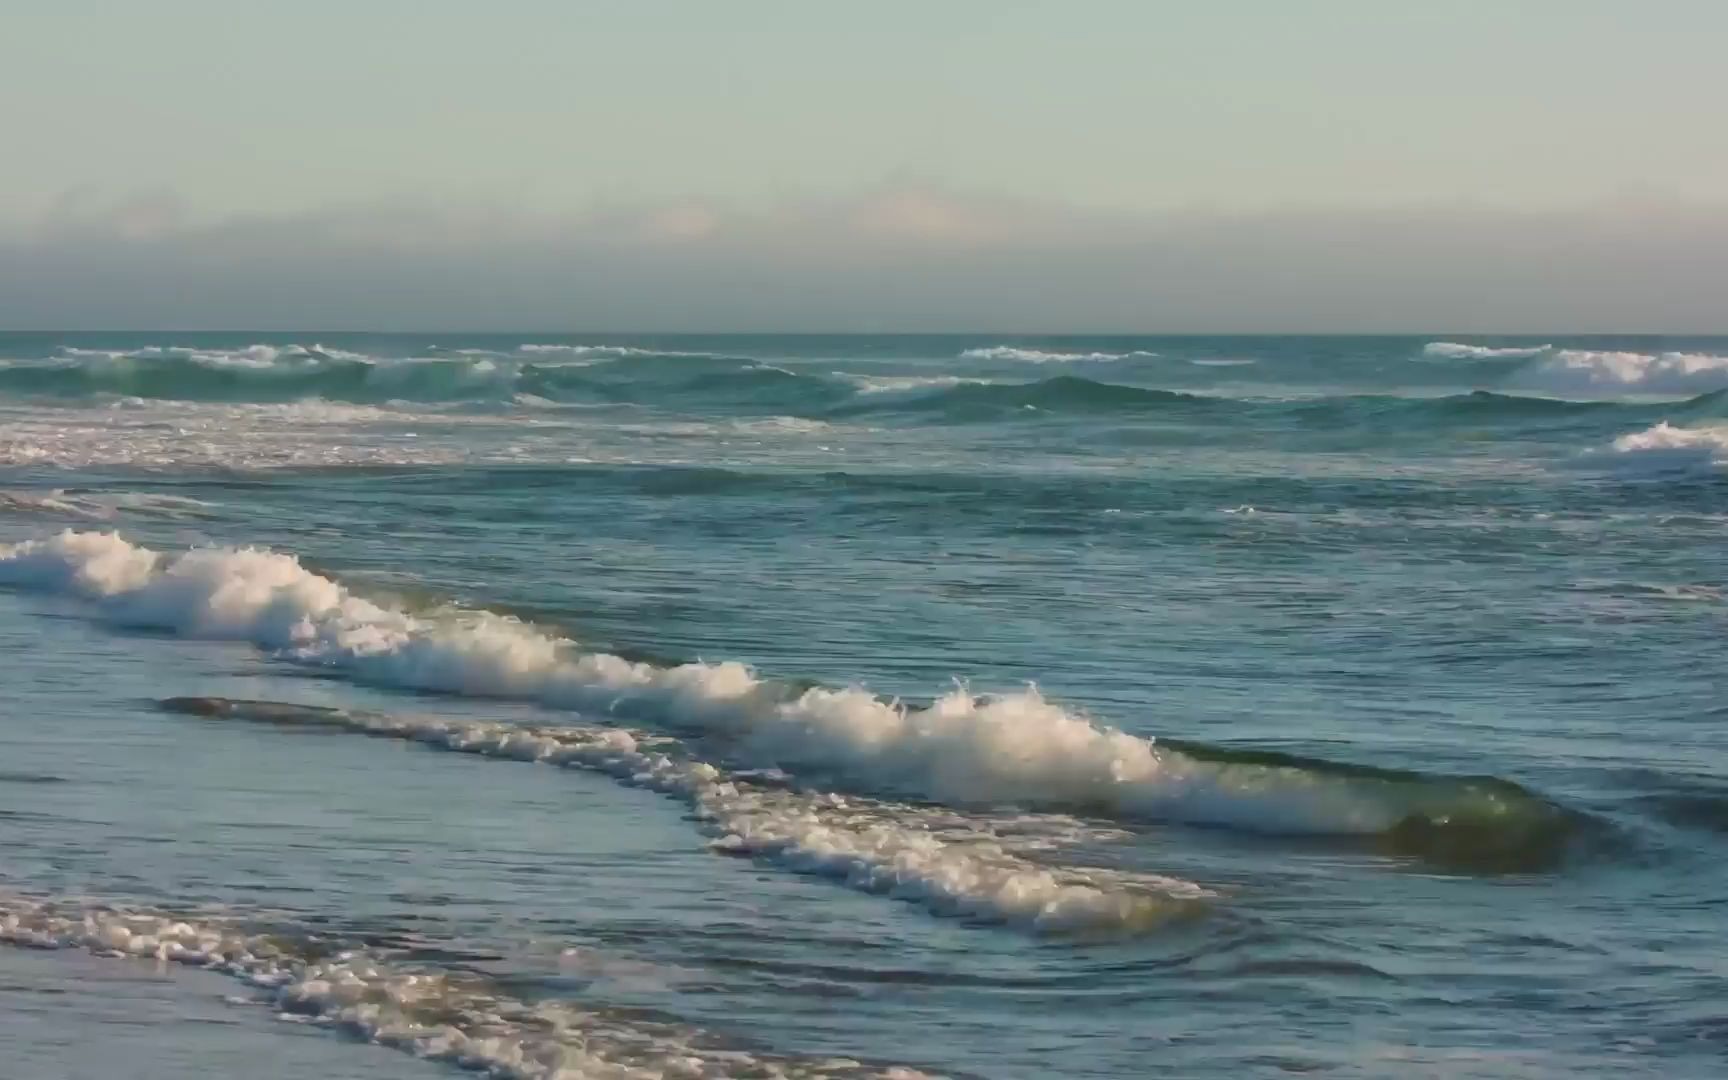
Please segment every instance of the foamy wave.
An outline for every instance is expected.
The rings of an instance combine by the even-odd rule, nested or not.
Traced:
[[[1728,426],[1717,425],[1695,428],[1678,427],[1663,421],[1645,430],[1620,436],[1611,443],[1608,454],[1619,465],[1638,470],[1663,471],[1688,471],[1728,467]],[[1593,454],[1592,459],[1601,460],[1603,454]]]
[[[1476,360],[1529,358],[1541,355],[1551,350],[1552,346],[1547,344],[1530,346],[1491,347],[1461,343],[1441,341],[1428,343],[1422,351],[1425,356],[1440,358]]]
[[[835,377],[852,384],[860,394],[870,395],[892,393],[917,392],[966,385],[990,385],[994,380],[947,375],[929,376],[876,376],[839,372],[834,372]]]
[[[513,619],[483,612],[424,618],[374,604],[307,570],[291,556],[261,550],[205,548],[167,557],[111,534],[66,532],[52,538],[0,546],[0,583],[87,596],[113,622],[204,638],[248,641],[293,661],[342,670],[357,679],[401,687],[536,700],[547,705],[639,717],[687,731],[724,734],[737,757],[763,766],[815,770],[872,792],[914,796],[959,805],[1008,804],[1288,833],[1377,834],[1408,827],[1421,843],[1456,825],[1528,820],[1546,826],[1546,805],[1514,786],[1367,777],[1294,764],[1208,760],[1100,725],[1046,700],[1035,690],[985,697],[958,686],[923,709],[881,699],[859,688],[792,690],[734,662],[657,666],[590,651]]]
[[[1087,352],[1062,352],[1010,346],[993,346],[967,349],[958,354],[961,359],[996,361],[1009,361],[1039,364],[1052,363],[1111,362],[1134,358],[1149,358],[1158,355],[1153,352],[1138,350],[1117,353],[1097,351]]]
[[[654,349],[642,347],[614,345],[558,344],[519,344],[516,352],[538,356],[559,355],[581,358],[615,359],[647,356],[701,358],[712,354],[700,352]]]
[[[307,935],[303,945],[284,933],[252,934],[234,922],[83,903],[0,898],[0,943],[31,949],[81,949],[97,956],[174,963],[226,974],[251,986],[282,1020],[315,1024],[420,1057],[506,1080],[569,1080],[576,1077],[652,1080],[733,1076],[916,1079],[927,1074],[899,1067],[885,1069],[842,1058],[792,1058],[717,1046],[715,1038],[685,1025],[581,1008],[555,998],[530,1002],[516,999],[478,975],[423,967],[368,950],[342,950],[328,956],[329,943]]]
[[[133,361],[186,360],[214,368],[226,367],[264,370],[314,367],[327,362],[371,362],[376,359],[366,354],[326,347],[320,344],[305,345],[293,344],[280,345],[255,344],[233,349],[177,347],[150,347],[128,350],[103,350],[62,347],[56,354],[62,361],[84,365],[99,361],[119,366]]]
[[[164,701],[171,711],[291,725],[323,726],[414,741],[461,753],[512,760],[533,761],[601,773],[687,801],[718,851],[746,856],[924,907],[938,914],[961,916],[1038,932],[1095,931],[1119,932],[1157,925],[1212,894],[1194,884],[1170,877],[1035,864],[1016,852],[982,822],[870,800],[760,786],[686,755],[677,740],[614,728],[573,727],[535,728],[209,698]]]
[[[444,464],[483,458],[484,444],[445,429],[492,422],[455,413],[348,404],[314,398],[278,403],[222,403],[112,398],[93,408],[54,409],[0,406],[0,465],[69,468],[121,466],[131,469],[254,469],[372,465]],[[435,430],[413,430],[423,424],[437,425]]]
[[[50,359],[0,361],[0,393],[65,399],[109,396],[166,401],[199,400],[277,402],[313,398],[371,402],[390,397],[440,401],[480,396],[495,400],[505,400],[529,364],[524,358],[473,356],[385,358],[311,345],[255,345],[227,350],[156,347],[127,351],[65,349]]]
[[[1564,349],[1556,351],[1514,374],[1513,382],[1521,388],[1559,396],[1593,397],[1627,395],[1672,396],[1688,397],[1728,389],[1728,356],[1673,352],[1654,354]]]

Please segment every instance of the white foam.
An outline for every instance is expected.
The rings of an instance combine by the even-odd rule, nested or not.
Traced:
[[[458,752],[596,771],[688,801],[716,850],[757,858],[792,870],[835,880],[856,889],[917,904],[938,914],[962,916],[1035,932],[1128,931],[1157,925],[1212,894],[1189,882],[1164,876],[1035,864],[981,821],[867,799],[755,785],[684,754],[677,740],[614,728],[575,727],[539,728],[416,717],[301,709],[267,703],[224,702],[211,713],[276,722],[309,723],[410,740]]]
[[[232,349],[217,349],[174,346],[141,348],[129,350],[102,350],[62,347],[55,355],[63,361],[76,364],[102,363],[120,367],[134,361],[183,359],[214,368],[242,368],[261,371],[280,370],[303,370],[333,361],[374,363],[378,359],[366,354],[325,347],[317,343],[310,345],[287,344],[283,345],[256,344]]]
[[[273,380],[293,376],[306,377],[358,367],[367,387],[388,392],[394,387],[430,381],[440,396],[461,392],[480,392],[493,399],[507,399],[526,360],[520,356],[505,357],[476,351],[431,356],[383,357],[313,345],[254,345],[231,349],[206,349],[179,347],[152,347],[121,351],[64,348],[48,360],[0,360],[0,369],[81,369],[94,377],[128,378],[163,366],[166,361],[177,361],[240,378],[268,391]],[[563,361],[579,366],[579,357]],[[606,357],[595,357],[585,362],[598,362]]]
[[[248,641],[294,661],[337,669],[363,681],[464,694],[532,699],[550,706],[649,718],[684,730],[726,734],[740,754],[757,764],[838,774],[860,788],[966,805],[1011,803],[1036,808],[1083,807],[1106,814],[1294,833],[1377,833],[1393,827],[1411,811],[1396,785],[1358,783],[1300,768],[1207,764],[1049,703],[1034,689],[987,698],[957,686],[921,710],[861,690],[813,688],[796,695],[736,662],[657,666],[590,651],[511,618],[480,611],[426,618],[379,606],[300,566],[292,556],[254,549],[205,548],[165,557],[110,534],[67,532],[48,539],[0,546],[0,583],[87,596],[112,621],[204,638]]]
[[[145,959],[207,969],[243,980],[284,1020],[319,1025],[417,1056],[506,1080],[659,1080],[750,1075],[914,1080],[927,1074],[901,1067],[877,1068],[844,1058],[792,1058],[725,1048],[696,1028],[588,1009],[554,999],[531,1002],[514,999],[478,975],[398,964],[372,951],[346,950],[318,959],[300,953],[280,934],[251,934],[232,921],[180,918],[172,914],[89,904],[0,898],[0,943],[32,949],[80,949],[101,957]]]
[[[836,430],[833,424],[821,420],[790,416],[772,416],[758,419],[731,421],[731,430],[747,434],[804,434],[829,433]]]
[[[344,404],[313,398],[277,403],[223,403],[111,398],[84,407],[68,408],[0,405],[0,466],[100,467],[113,465],[149,469],[320,467],[358,465],[443,464],[502,455],[458,432],[434,445],[403,432],[408,425],[471,426],[499,423],[496,417],[468,417],[454,412]],[[526,417],[517,424],[535,423]]]
[[[1425,356],[1438,358],[1476,360],[1530,358],[1540,355],[1552,349],[1551,345],[1492,347],[1452,342],[1429,342],[1422,351]]]
[[[965,385],[991,385],[995,380],[948,375],[926,376],[874,376],[834,371],[835,376],[855,386],[859,393],[868,395],[907,392],[914,392]]]
[[[693,438],[739,435],[790,435],[825,434],[843,430],[856,432],[869,429],[841,428],[822,420],[788,416],[771,416],[752,419],[737,419],[722,421],[676,420],[642,423],[613,423],[609,429],[614,432],[652,437]]]
[[[1106,352],[1100,351],[1078,352],[1049,351],[1013,346],[993,346],[967,349],[958,354],[961,359],[1022,362],[1038,364],[1053,363],[1110,362],[1134,358],[1149,358],[1158,355],[1154,352],[1135,350],[1124,352]]]
[[[1520,388],[1560,396],[1588,397],[1619,396],[1690,397],[1728,388],[1728,356],[1677,352],[1653,353],[1560,349],[1513,374],[1512,382]]]
[[[655,349],[631,346],[613,345],[563,344],[540,344],[530,343],[517,346],[517,352],[538,356],[563,355],[579,358],[609,358],[614,359],[647,356],[695,358],[711,355],[706,353]]]
[[[1728,467],[1728,424],[1693,428],[1679,427],[1664,421],[1644,430],[1619,436],[1610,445],[1606,457],[1622,467],[1659,472],[1690,471]],[[1603,460],[1604,453],[1590,454],[1590,460]]]

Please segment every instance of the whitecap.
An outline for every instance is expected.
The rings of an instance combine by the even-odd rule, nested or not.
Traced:
[[[1707,471],[1728,467],[1728,424],[1697,427],[1681,427],[1663,421],[1649,428],[1619,436],[1606,448],[1584,456],[1586,462],[1607,463],[1626,471],[1660,473]]]
[[[1450,359],[1479,360],[1528,358],[1540,356],[1553,348],[1550,344],[1527,346],[1511,346],[1495,347],[1445,341],[1429,342],[1423,349],[1423,356]]]
[[[1511,382],[1519,388],[1562,397],[1614,397],[1619,396],[1688,397],[1728,389],[1728,356],[1679,352],[1649,353],[1563,349],[1544,356],[1513,374]]]
[[[1053,363],[1113,362],[1127,359],[1156,357],[1157,353],[1141,350],[1118,352],[1093,351],[1081,352],[1049,351],[1031,348],[1004,345],[966,349],[958,355],[962,359],[996,361],[1009,361],[1040,364]]]

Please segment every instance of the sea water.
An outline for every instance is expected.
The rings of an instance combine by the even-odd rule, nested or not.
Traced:
[[[647,1077],[1718,1076],[1728,1062],[1728,716],[1720,667],[1728,613],[1728,340],[1655,338],[782,336],[238,334],[0,334],[0,1075],[24,1077]]]

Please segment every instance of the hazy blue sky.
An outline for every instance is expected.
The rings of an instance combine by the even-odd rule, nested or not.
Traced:
[[[378,320],[495,325],[500,305],[539,325],[730,325],[1006,325],[1170,329],[1411,320],[1438,327],[1493,307],[1492,323],[1608,322],[1627,328],[1728,328],[1706,296],[1722,290],[1728,79],[1721,74],[1728,5],[1717,0],[1452,0],[1446,3],[1338,0],[878,2],[325,2],[0,0],[0,287],[0,324],[367,320],[351,300],[317,299],[329,275],[379,287]],[[829,292],[870,286],[853,307]],[[906,277],[899,300],[875,278]],[[1678,274],[1713,274],[1703,290]]]

